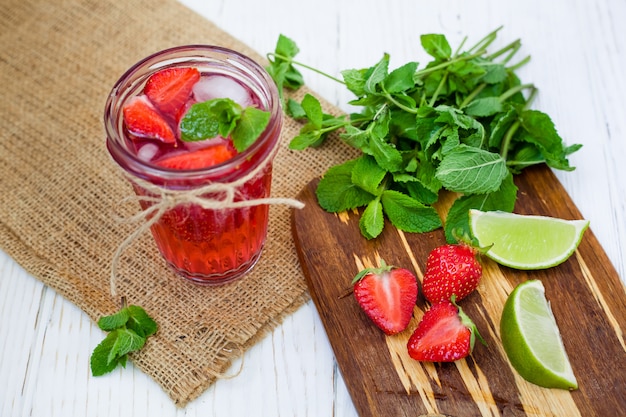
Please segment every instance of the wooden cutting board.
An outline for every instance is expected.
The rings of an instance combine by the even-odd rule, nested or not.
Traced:
[[[297,197],[306,204],[304,209],[293,211],[292,226],[297,250],[313,300],[321,317],[341,371],[356,408],[361,416],[415,416],[426,415],[473,416],[626,416],[626,295],[623,283],[589,227],[576,253],[561,265],[544,271],[519,271],[500,266],[486,258],[482,259],[484,273],[478,290],[459,303],[474,321],[488,345],[477,343],[472,356],[454,363],[437,364],[416,362],[407,355],[406,343],[428,305],[420,293],[409,328],[399,335],[386,336],[372,324],[358,306],[351,292],[350,281],[363,266],[378,265],[379,260],[413,270],[421,282],[428,252],[445,241],[442,230],[424,234],[401,233],[388,223],[379,239],[368,241],[359,233],[357,213],[330,214],[320,208],[315,197],[317,179],[310,182]],[[499,338],[500,313],[507,296],[517,284],[529,279],[539,279],[543,282],[580,387],[575,391],[540,388],[521,379],[508,363]],[[544,166],[527,169],[516,180],[520,195],[514,212],[575,219],[583,217],[550,169]]]

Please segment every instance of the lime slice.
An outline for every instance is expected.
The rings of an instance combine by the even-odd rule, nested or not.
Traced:
[[[503,309],[500,325],[500,333],[503,347],[512,365],[521,376],[528,381],[540,386],[549,388],[576,389],[578,385],[565,350],[559,330],[549,304],[546,299],[544,285],[538,280],[528,280],[518,285],[509,296]]]
[[[542,269],[555,266],[567,260],[577,248],[584,232],[589,226],[589,220],[565,220],[557,218],[541,216],[522,215],[499,211],[488,211],[470,210],[469,215],[471,232],[482,248],[491,246],[486,255],[500,264],[518,269]]]

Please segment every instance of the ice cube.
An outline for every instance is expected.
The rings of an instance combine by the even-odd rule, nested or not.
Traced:
[[[193,151],[208,147],[214,145],[221,143],[225,143],[227,141],[220,136],[216,136],[218,137],[201,140],[199,141],[183,142],[183,148],[189,151]]]
[[[253,99],[247,89],[232,78],[219,75],[202,77],[194,86],[193,91],[194,97],[196,101],[201,102],[207,101],[216,98],[229,98],[245,108],[249,106],[253,103]]]
[[[138,158],[144,161],[151,161],[155,156],[159,150],[159,148],[157,144],[151,143],[147,143],[143,145],[142,145],[137,152],[137,154]]]

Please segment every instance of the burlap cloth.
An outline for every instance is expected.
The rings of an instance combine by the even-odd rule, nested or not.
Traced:
[[[139,207],[125,208],[118,203],[133,192],[106,152],[102,118],[104,103],[112,85],[127,68],[146,55],[168,47],[196,43],[213,44],[232,48],[263,62],[265,58],[174,0],[60,0],[4,0],[0,14],[0,118],[0,246],[27,271],[86,312],[93,320],[118,310],[121,299],[112,297],[109,290],[110,263],[115,249],[137,226],[116,222],[115,215],[131,216]],[[268,241],[258,266],[241,281],[216,288],[200,287],[180,280],[165,266],[148,233],[132,244],[121,259],[117,289],[130,303],[143,306],[159,323],[158,334],[150,338],[142,351],[131,358],[135,365],[153,378],[180,408],[201,394],[242,354],[308,299],[307,288],[296,256],[290,225],[290,207],[271,206]],[[308,181],[322,173],[329,165],[346,158],[347,147],[330,147],[304,152],[289,151],[286,146],[299,127],[288,119],[284,129],[281,148],[275,162],[273,196],[295,197]],[[95,346],[82,346],[91,351]]]

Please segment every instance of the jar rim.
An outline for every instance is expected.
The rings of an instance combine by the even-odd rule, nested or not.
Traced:
[[[282,110],[276,85],[268,73],[259,63],[237,51],[221,46],[205,44],[189,44],[164,49],[148,55],[134,64],[116,81],[109,94],[105,103],[104,120],[107,147],[114,160],[126,170],[144,179],[153,178],[179,180],[210,177],[216,179],[232,171],[258,152],[262,151],[267,142],[273,140],[278,143],[282,124]],[[121,126],[121,110],[124,102],[133,95],[120,96],[126,89],[137,84],[143,85],[149,76],[158,70],[170,66],[181,66],[201,62],[201,60],[212,60],[223,63],[225,68],[230,68],[237,71],[245,71],[245,75],[251,75],[250,80],[256,88],[255,93],[263,92],[262,100],[268,104],[266,110],[271,112],[270,122],[260,137],[243,152],[239,152],[231,159],[209,167],[195,169],[179,170],[160,166],[140,158],[123,144],[124,140],[123,128]],[[263,155],[263,159],[270,156],[278,150],[276,144],[271,144],[267,155]],[[132,78],[138,75],[138,79]]]

